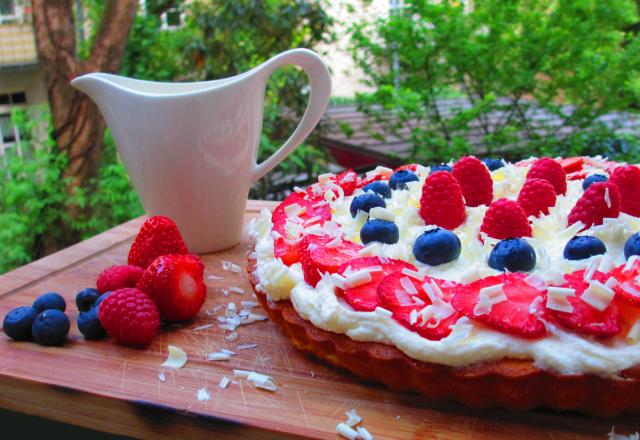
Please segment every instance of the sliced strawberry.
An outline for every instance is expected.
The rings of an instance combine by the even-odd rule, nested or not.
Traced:
[[[321,274],[326,272],[331,273],[337,272],[341,265],[347,261],[357,257],[357,253],[363,246],[347,240],[340,239],[337,245],[330,247],[326,245],[336,243],[336,238],[325,235],[321,236],[310,234],[300,240],[298,247],[298,252],[304,275],[304,280],[314,288],[321,279]]]
[[[532,302],[537,301],[542,301],[545,294],[525,282],[526,274],[518,273],[509,273],[483,278],[467,285],[460,285],[454,289],[454,294],[451,303],[458,312],[503,332],[527,338],[535,338],[545,335],[546,331],[545,325],[540,319],[542,306],[532,308]],[[507,299],[493,304],[488,311],[478,305],[480,298],[480,289],[500,284],[503,284],[502,291]]]
[[[594,335],[600,337],[608,337],[616,335],[621,331],[620,316],[618,307],[615,302],[611,302],[605,310],[599,311],[580,298],[589,284],[584,278],[585,271],[581,270],[565,275],[566,282],[562,287],[575,289],[575,294],[566,298],[573,308],[571,313],[547,309],[548,316],[552,317],[565,327],[582,333]],[[611,275],[596,271],[591,279],[604,283]]]
[[[344,290],[338,288],[336,293],[340,296],[354,309],[358,311],[373,311],[378,306],[377,289],[380,282],[385,276],[391,273],[401,271],[405,268],[416,271],[417,269],[411,264],[400,260],[390,259],[379,257],[363,257],[349,260],[341,265],[337,273],[347,277],[349,273],[356,272],[360,270],[374,267],[382,270],[376,270],[370,273],[371,281],[353,287],[349,287]]]
[[[390,175],[379,174],[381,173],[377,173],[369,176],[366,176],[358,180],[357,187],[358,188],[362,188],[367,185],[375,181],[384,180],[388,180],[389,176]]]
[[[342,188],[345,196],[351,195],[357,187],[359,178],[358,174],[351,169],[350,169],[343,172],[332,177],[330,180]]]
[[[576,180],[583,180],[588,176],[588,172],[584,171],[581,171],[577,172],[571,173],[567,175],[567,180],[571,181]]]
[[[640,260],[635,260],[630,269],[625,271],[626,263],[612,270],[610,274],[617,279],[618,283],[613,289],[616,294],[616,299],[631,306],[640,307]]]
[[[409,170],[415,172],[417,171],[418,164],[405,164],[395,169],[394,172],[396,172],[402,170]]]
[[[272,214],[273,231],[277,232],[278,235],[274,242],[274,253],[276,258],[280,258],[287,266],[299,261],[297,245],[297,240],[288,240],[286,229],[286,225],[288,217],[285,208],[292,205],[297,204],[305,209],[297,216],[303,221],[318,217],[317,223],[321,225],[325,222],[331,219],[331,211],[329,205],[324,202],[323,196],[314,195],[309,192],[294,192],[276,207]]]
[[[383,278],[378,287],[378,301],[380,306],[392,312],[395,319],[404,326],[431,340],[439,340],[449,335],[451,331],[450,327],[459,319],[460,314],[449,304],[451,288],[457,284],[448,281],[426,277],[421,281],[400,272],[394,272]],[[441,288],[439,292],[434,289],[431,291],[436,294],[443,293],[442,297],[438,296],[435,306],[423,287],[425,283],[431,284],[433,282],[439,287],[445,285],[449,288]],[[423,322],[417,314],[412,325],[412,313],[418,313],[427,307],[431,307],[430,311],[436,312]],[[414,286],[409,292],[406,288],[406,284]]]
[[[558,161],[562,167],[566,175],[567,174],[574,173],[582,170],[583,165],[584,161],[582,157],[572,157],[568,158],[559,159]]]

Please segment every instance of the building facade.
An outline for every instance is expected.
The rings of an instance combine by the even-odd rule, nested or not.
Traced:
[[[11,111],[16,108],[39,104],[46,102],[46,94],[41,71],[39,67],[31,14],[30,2],[26,0],[0,0],[0,155],[4,155],[8,149],[19,149],[20,134],[11,122]]]

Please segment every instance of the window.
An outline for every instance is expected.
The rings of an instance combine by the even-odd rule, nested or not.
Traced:
[[[16,137],[15,133],[14,126],[11,121],[11,114],[0,114],[0,131],[1,143],[12,143],[16,141]]]
[[[15,92],[17,93],[4,94],[0,94],[0,105],[10,105],[8,106],[19,104],[26,104],[26,94],[23,92]]]
[[[0,16],[14,16],[16,13],[15,0],[0,0]]]
[[[185,14],[176,8],[171,8],[162,13],[160,17],[161,19],[161,29],[166,30],[172,30],[180,28],[184,26],[185,20]]]

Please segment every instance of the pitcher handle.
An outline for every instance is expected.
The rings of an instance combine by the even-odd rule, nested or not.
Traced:
[[[260,164],[254,163],[252,174],[252,183],[257,181],[271,170],[305,140],[323,115],[327,107],[331,90],[331,80],[328,69],[319,55],[309,49],[294,49],[282,53],[270,59],[256,69],[263,73],[265,82],[272,73],[278,68],[289,64],[301,67],[306,73],[309,79],[311,91],[308,104],[300,122],[295,130],[283,145],[272,155]]]

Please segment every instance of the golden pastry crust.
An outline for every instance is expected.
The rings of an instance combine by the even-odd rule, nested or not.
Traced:
[[[505,359],[458,368],[419,361],[409,357],[393,346],[378,343],[354,341],[347,336],[319,329],[299,315],[289,300],[275,302],[269,299],[267,293],[256,287],[259,281],[254,274],[256,261],[250,258],[248,268],[249,278],[260,303],[271,319],[289,338],[294,346],[334,365],[348,370],[362,379],[380,382],[394,390],[419,392],[433,401],[455,401],[474,408],[500,407],[512,410],[528,410],[538,407],[546,407],[558,410],[574,410],[602,417],[612,417],[627,413],[640,413],[640,366],[620,372],[619,378],[613,379],[586,374],[574,375],[563,375],[539,369],[529,360]]]

